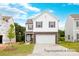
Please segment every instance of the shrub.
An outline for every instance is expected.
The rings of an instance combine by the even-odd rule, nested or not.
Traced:
[[[16,37],[16,41],[19,42],[25,41],[25,27],[18,25],[20,24],[15,23],[15,27]]]
[[[58,41],[65,41],[65,38],[64,37],[60,37]]]

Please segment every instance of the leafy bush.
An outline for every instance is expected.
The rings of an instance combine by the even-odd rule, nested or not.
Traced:
[[[65,35],[65,31],[64,30],[60,30],[58,31],[59,37],[64,37]]]
[[[64,37],[60,37],[58,41],[65,41],[65,38]]]
[[[25,27],[22,26],[16,23],[15,22],[15,27],[16,37],[16,41],[19,42],[25,41]]]

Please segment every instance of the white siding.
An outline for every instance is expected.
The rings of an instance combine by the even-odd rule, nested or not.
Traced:
[[[76,22],[79,21],[79,20],[74,20],[73,23],[73,37],[76,42],[77,40],[77,33],[79,33],[79,29],[76,25]]]
[[[79,29],[76,25],[76,22],[79,21],[79,20],[75,20],[75,18],[69,17],[66,23],[65,32],[65,40],[68,41],[73,41],[73,42],[78,40],[77,37],[77,33],[79,33]],[[68,35],[70,35],[70,40],[68,40]]]
[[[26,24],[26,31],[29,31],[27,32],[32,31],[34,30],[29,30],[28,28],[28,24]]]
[[[36,32],[58,32],[58,20],[53,16],[48,13],[45,13],[43,14],[37,18],[33,20],[33,31]],[[42,28],[36,28],[36,22],[39,22],[37,21],[42,21],[42,26],[43,24]],[[55,22],[55,28],[49,28],[49,22],[52,22],[50,21]]]
[[[32,31],[33,32],[58,32],[58,19],[53,15],[52,15],[48,12],[44,12],[34,18],[32,18],[33,22],[33,30],[28,30],[28,25],[26,25],[26,32]],[[35,34],[36,36],[35,35],[36,41],[36,43],[48,43],[52,44],[50,43],[55,44],[56,38],[56,36],[54,34],[50,35],[51,34],[44,35],[42,34],[38,35],[40,34]],[[36,22],[42,22],[42,28],[37,28],[36,26]],[[55,22],[55,27],[51,28],[49,28],[49,22]],[[25,39],[26,41],[26,38]]]
[[[73,41],[73,18],[71,18],[70,15],[66,22],[65,27],[65,40],[68,41]],[[70,40],[68,40],[68,35],[70,35]]]

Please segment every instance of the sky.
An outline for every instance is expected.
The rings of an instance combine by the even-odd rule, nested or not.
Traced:
[[[59,22],[59,29],[64,30],[65,28],[65,24],[67,19],[69,15],[74,14],[79,14],[79,4],[77,3],[25,3],[27,4],[19,3],[0,3],[0,15],[12,16],[14,20],[14,22],[15,22],[22,26],[25,26],[25,23],[28,18],[36,14],[38,14],[42,12],[42,11],[46,11],[46,10],[50,12],[51,14],[56,16],[58,18]]]

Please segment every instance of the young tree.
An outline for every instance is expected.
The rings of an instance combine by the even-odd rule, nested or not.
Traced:
[[[11,42],[11,41],[15,36],[14,27],[15,26],[11,24],[9,30],[8,31],[8,35],[7,35],[10,40],[10,44]]]

